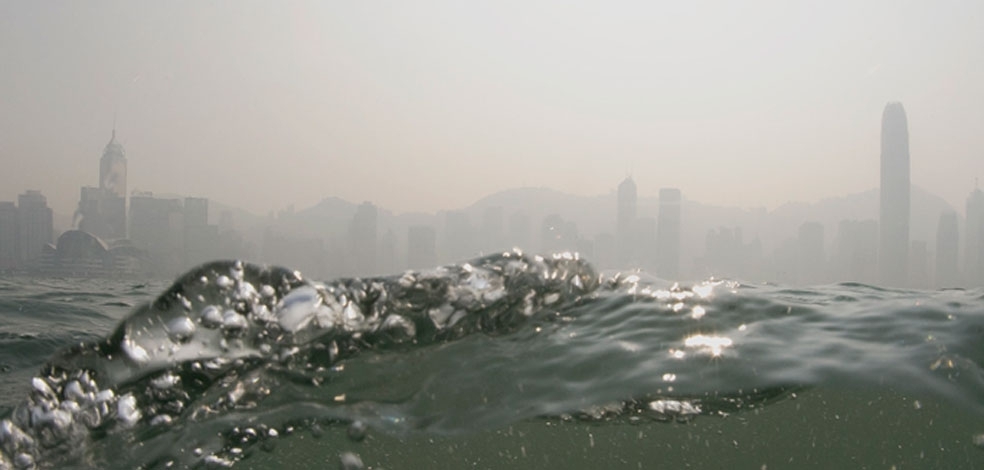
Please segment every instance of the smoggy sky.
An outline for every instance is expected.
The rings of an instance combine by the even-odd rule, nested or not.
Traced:
[[[902,101],[909,118],[912,182],[940,195],[961,210],[976,178],[984,174],[984,1],[704,1],[524,2],[407,1],[299,2],[4,1],[0,11],[0,200],[13,200],[26,189],[41,189],[57,213],[70,214],[77,204],[80,185],[98,185],[99,159],[116,120],[117,136],[128,152],[128,189],[202,196],[263,213],[293,204],[302,209],[328,196],[375,203],[400,212],[457,209],[499,189],[535,185],[586,195],[609,193],[631,172],[644,198],[664,186],[679,186],[686,198],[714,204],[774,207],[786,201],[812,201],[878,187],[880,117],[886,101]]]

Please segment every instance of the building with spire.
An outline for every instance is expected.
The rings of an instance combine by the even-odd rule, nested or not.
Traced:
[[[99,187],[82,187],[79,205],[76,215],[79,229],[106,240],[121,239],[127,236],[126,180],[127,170],[127,162],[123,146],[116,141],[114,128],[110,141],[105,147],[100,162]]]
[[[908,129],[905,111],[901,103],[895,102],[887,104],[883,112],[881,136],[880,176],[879,237],[878,263],[880,283],[889,286],[903,286],[908,284],[910,205],[910,163]]]

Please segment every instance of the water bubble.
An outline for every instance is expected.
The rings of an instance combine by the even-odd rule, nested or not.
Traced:
[[[219,309],[215,306],[209,305],[202,310],[200,316],[202,324],[208,328],[214,328],[218,326],[222,323],[222,315]]]
[[[128,394],[121,397],[117,403],[117,416],[124,426],[130,427],[137,422],[141,417],[141,413],[137,405],[136,399],[132,394]]]
[[[363,421],[356,420],[351,423],[347,430],[347,435],[352,441],[359,442],[363,441],[365,439],[367,432],[367,426]]]
[[[365,468],[363,463],[361,459],[357,454],[350,452],[343,452],[340,456],[340,470],[361,470]]]
[[[227,288],[232,287],[234,281],[227,276],[221,275],[215,281],[216,285],[222,288]]]
[[[189,318],[185,316],[172,319],[167,325],[167,328],[169,336],[174,342],[186,342],[192,338],[196,328],[194,322]]]
[[[248,322],[244,316],[233,310],[227,310],[222,317],[222,328],[227,332],[233,333],[245,330],[248,326]]]
[[[972,437],[972,441],[975,446],[979,448],[984,448],[984,433],[981,433],[977,434]]]

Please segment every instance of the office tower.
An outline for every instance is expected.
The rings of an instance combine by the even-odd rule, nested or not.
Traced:
[[[477,253],[476,246],[470,220],[467,214],[462,211],[451,211],[446,213],[445,228],[444,252],[446,257],[445,261],[452,262],[460,262],[473,258]]]
[[[415,270],[420,270],[437,266],[436,240],[436,232],[432,226],[416,225],[408,228],[407,261],[407,268]]]
[[[113,129],[110,143],[107,143],[100,161],[100,188],[113,195],[125,198],[127,186],[126,180],[127,174],[127,163],[123,146],[115,140],[115,129]]]
[[[880,283],[892,286],[902,286],[908,283],[908,263],[910,207],[909,148],[907,122],[906,114],[901,103],[889,103],[884,109],[882,122],[880,166],[880,208],[879,231],[879,261]]]
[[[935,280],[935,286],[939,288],[956,287],[960,284],[958,262],[959,257],[958,222],[956,212],[951,211],[940,214],[936,238]]]
[[[218,226],[208,224],[208,211],[209,201],[205,198],[189,198],[184,199],[182,211],[182,220],[184,235],[183,245],[184,249],[184,269],[188,269],[199,264],[209,261],[216,257],[219,250],[219,235]]]
[[[849,281],[865,283],[875,283],[879,274],[876,268],[878,256],[878,223],[871,219],[862,221],[852,220],[844,220],[839,223],[834,260],[834,268],[838,281]]]
[[[131,241],[136,248],[146,251],[151,270],[158,275],[172,275],[182,271],[185,267],[184,246],[184,216],[181,200],[156,198],[150,193],[136,194],[130,198],[129,218],[130,222],[129,232]]]
[[[634,260],[635,251],[633,243],[635,236],[635,229],[637,210],[637,188],[631,177],[627,177],[618,187],[617,194],[616,237],[618,262],[623,268],[628,267]]]
[[[634,260],[635,266],[651,273],[655,273],[656,268],[657,250],[657,217],[636,217],[633,230],[634,234],[632,243],[635,255]]]
[[[676,280],[679,276],[680,243],[681,231],[681,207],[682,201],[681,190],[674,188],[661,188],[659,194],[659,210],[657,224],[656,251],[656,274],[663,279]]]
[[[2,201],[0,204],[0,270],[15,268],[18,264],[19,253],[18,244],[19,234],[18,223],[18,212],[15,203],[10,201]]]
[[[110,141],[106,146],[100,161],[100,178],[98,187],[82,187],[79,205],[76,215],[81,217],[78,228],[104,239],[118,239],[127,237],[126,178],[126,170],[127,164],[123,147],[115,139],[115,129]]]
[[[352,220],[349,231],[350,244],[354,259],[352,265],[354,269],[354,275],[362,276],[378,274],[377,249],[378,242],[377,237],[377,209],[375,205],[367,201],[358,206]]]
[[[42,253],[45,246],[53,242],[53,212],[47,205],[46,199],[38,190],[29,190],[18,196],[18,247],[20,254],[20,262],[29,263],[37,259]]]
[[[981,287],[984,283],[984,193],[979,188],[975,189],[968,198],[966,205],[966,231],[964,261],[968,287]]]
[[[924,289],[929,287],[929,256],[927,244],[924,240],[912,240],[909,252],[909,278],[908,287]]]
[[[822,282],[826,273],[826,259],[824,247],[824,226],[817,222],[806,222],[799,226],[797,242],[797,258],[796,262],[797,272],[797,281],[802,284],[812,285]]]

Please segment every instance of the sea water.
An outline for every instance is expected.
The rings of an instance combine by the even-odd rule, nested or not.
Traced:
[[[599,272],[571,253],[542,257],[512,251],[459,264],[375,279],[309,280],[293,270],[219,261],[189,272],[169,286],[105,280],[0,280],[0,468],[532,468],[984,468],[984,292],[977,290],[916,291],[886,289],[851,283],[801,288],[713,280],[679,285],[635,272]]]

